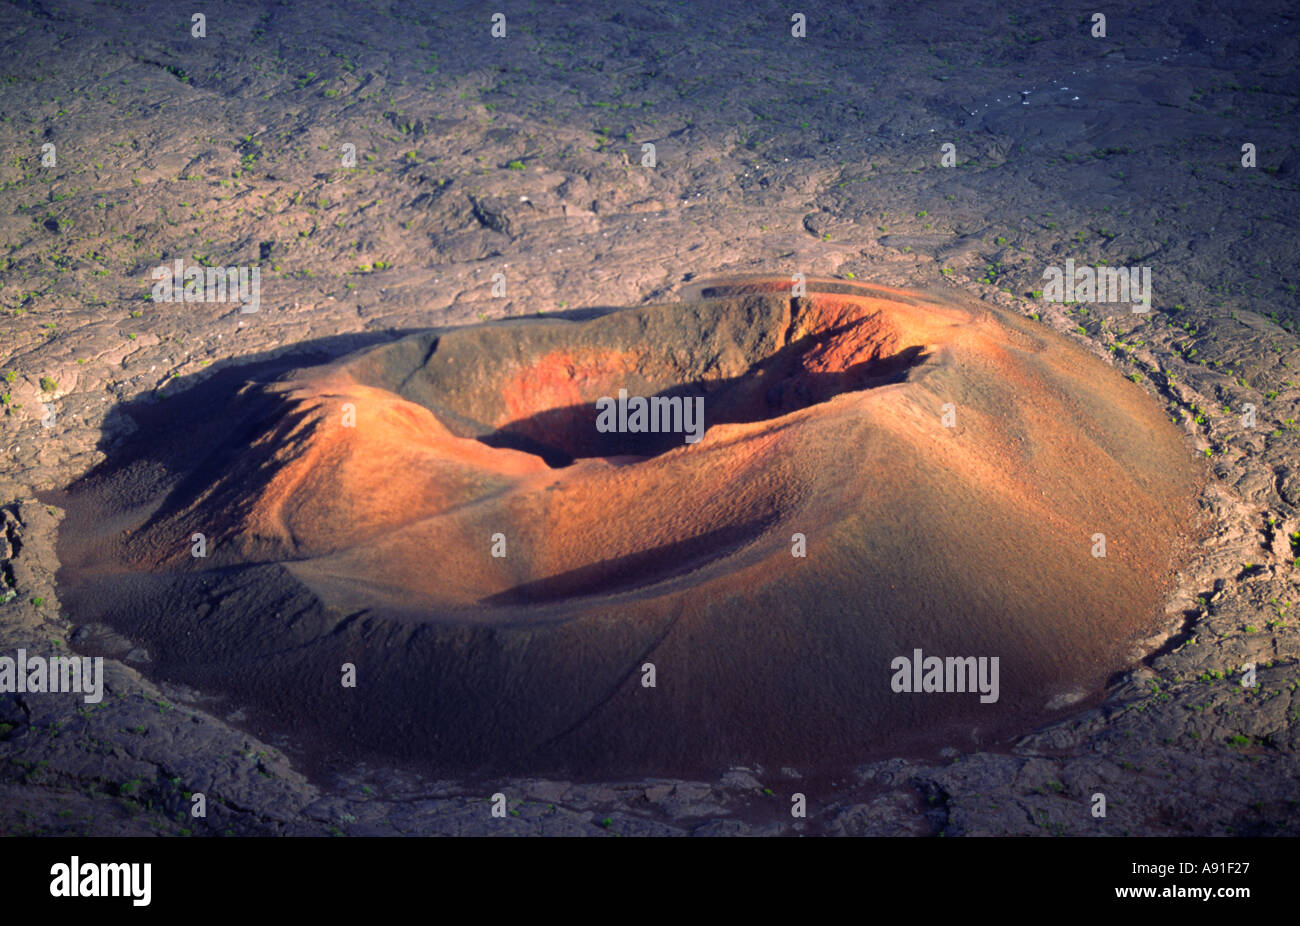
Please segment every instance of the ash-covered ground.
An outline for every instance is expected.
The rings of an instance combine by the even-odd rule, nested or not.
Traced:
[[[1300,464],[1296,337],[1297,25],[1288,3],[1129,6],[1109,14],[1100,37],[1090,8],[1075,4],[835,4],[799,10],[769,3],[534,4],[504,7],[506,36],[493,38],[491,10],[476,4],[229,4],[207,10],[203,36],[171,3],[26,3],[0,7],[0,239],[1,505],[0,655],[107,652],[105,698],[0,694],[0,832],[112,834],[1294,834],[1298,831]],[[806,777],[798,767],[737,768],[694,781],[435,780],[396,768],[358,765],[309,778],[279,743],[257,739],[240,710],[216,694],[152,682],[148,648],[63,610],[56,574],[60,509],[45,498],[90,470],[138,427],[131,410],[175,400],[217,372],[303,350],[324,361],[407,330],[593,307],[660,303],[701,277],[748,272],[815,275],[956,292],[1030,317],[1072,338],[1147,389],[1181,427],[1208,475],[1196,527],[1207,538],[1178,577],[1165,617],[1097,705],[995,751],[871,761],[841,775]],[[1151,268],[1152,307],[1043,300],[1045,269],[1074,264]],[[259,269],[260,305],[153,301],[151,271],[175,263]],[[507,795],[507,816],[491,815],[492,794]],[[207,817],[190,815],[193,794],[206,796]],[[806,15],[806,36],[791,35],[793,13]],[[791,816],[794,794],[806,797],[807,817]]]

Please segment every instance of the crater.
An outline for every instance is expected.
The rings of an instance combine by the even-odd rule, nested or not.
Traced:
[[[841,281],[808,279],[806,295],[791,296],[789,279],[765,276],[699,283],[677,303],[608,312],[581,320],[535,318],[406,334],[323,363],[290,358],[230,370],[154,407],[128,409],[138,431],[67,492],[60,550],[70,610],[84,624],[106,624],[149,649],[155,675],[231,699],[263,730],[288,735],[310,762],[405,760],[448,773],[599,775],[687,774],[745,763],[830,770],[889,753],[987,746],[1040,722],[1123,666],[1129,644],[1158,625],[1171,567],[1179,557],[1201,469],[1157,403],[1107,365],[1034,322],[972,302]],[[997,700],[972,692],[896,692],[894,660],[916,652],[999,660]],[[600,413],[621,395],[684,411],[657,431],[602,430]],[[686,406],[703,410],[696,435],[685,419]]]
[[[394,394],[430,410],[451,434],[539,456],[556,469],[583,458],[657,455],[683,445],[682,405],[702,398],[709,425],[756,422],[776,418],[844,393],[900,381],[926,358],[922,346],[904,343],[908,333],[880,307],[836,305],[831,299],[770,298],[771,293],[756,292],[727,303],[703,301],[690,311],[619,315],[591,325],[576,342],[569,325],[519,324],[485,326],[449,339],[435,332],[376,350],[349,368],[360,384]],[[673,429],[636,432],[598,429],[599,399],[615,400],[619,392],[646,399],[650,408],[670,409]]]

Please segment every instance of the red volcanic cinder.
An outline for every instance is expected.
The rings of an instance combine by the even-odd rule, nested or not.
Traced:
[[[1095,693],[1155,622],[1200,472],[1179,434],[1151,398],[1104,363],[1036,323],[986,306],[875,286],[810,279],[807,296],[792,296],[785,278],[704,283],[679,303],[616,311],[585,320],[532,319],[422,332],[265,380],[185,410],[183,395],[155,413],[169,438],[125,448],[72,490],[68,516],[82,528],[62,548],[79,612],[148,642],[158,674],[229,695],[269,726],[299,734],[304,750],[413,759],[445,769],[578,774],[675,772],[753,762],[827,768],[875,755],[950,745],[966,749],[1028,728],[1056,705]],[[916,653],[999,659],[1001,692],[992,704],[973,693],[897,693],[890,663]],[[687,443],[681,433],[597,429],[598,402],[620,394],[703,403],[704,439]],[[203,532],[209,555],[194,559],[189,538]],[[339,684],[342,664],[356,667],[356,688]]]

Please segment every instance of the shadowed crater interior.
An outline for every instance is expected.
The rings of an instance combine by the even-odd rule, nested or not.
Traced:
[[[1095,695],[1136,638],[1153,630],[1200,471],[1158,404],[1107,365],[1033,322],[982,306],[843,281],[809,280],[807,296],[791,297],[788,279],[756,278],[705,283],[676,304],[621,310],[580,321],[532,319],[414,333],[314,366],[297,360],[226,372],[153,408],[128,410],[138,430],[66,494],[60,550],[71,613],[83,623],[105,623],[149,648],[153,674],[231,698],[262,731],[283,734],[315,761],[379,756],[459,772],[589,775],[684,773],[746,763],[832,769],[882,753],[987,745],[1049,716],[1048,707]],[[894,658],[924,655],[999,658],[998,700],[967,692],[898,693],[891,685]],[[598,429],[603,401],[621,393],[657,403],[659,432]],[[355,667],[356,687],[340,684],[344,664]],[[1106,535],[1106,557],[1093,556],[1096,533]],[[693,441],[688,408],[703,408]]]

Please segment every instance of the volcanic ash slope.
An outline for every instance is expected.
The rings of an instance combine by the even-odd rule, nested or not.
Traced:
[[[157,427],[72,489],[62,552],[78,613],[148,643],[158,675],[230,695],[268,726],[301,735],[307,749],[425,760],[443,769],[579,774],[671,773],[750,762],[811,768],[946,744],[967,748],[1027,729],[1064,693],[1099,691],[1135,638],[1154,629],[1180,532],[1188,528],[1199,470],[1180,435],[1150,396],[1102,362],[1025,318],[912,293],[833,281],[809,281],[809,295],[791,298],[786,280],[714,282],[683,303],[617,311],[584,321],[533,319],[421,333],[244,389],[208,410],[173,399]],[[998,657],[999,699],[983,704],[978,693],[896,693],[892,661],[919,649],[927,656]],[[695,444],[681,434],[600,433],[596,401],[627,394],[702,399],[707,433]],[[356,666],[356,687],[340,684],[343,664]],[[193,557],[193,534],[204,534],[207,557]]]

